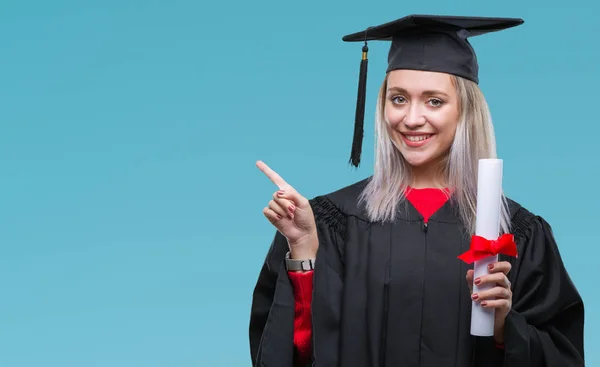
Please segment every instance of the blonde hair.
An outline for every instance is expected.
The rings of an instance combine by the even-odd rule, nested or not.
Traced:
[[[458,206],[460,219],[468,232],[474,233],[475,227],[477,188],[477,171],[479,158],[496,158],[496,145],[494,131],[488,105],[481,91],[476,83],[460,77],[452,76],[460,102],[460,115],[453,143],[448,153],[442,161],[440,169],[453,192],[452,199]],[[374,173],[359,198],[360,202],[364,203],[370,220],[377,221],[390,221],[395,218],[398,206],[405,198],[404,194],[411,181],[411,172],[410,167],[394,144],[388,132],[388,125],[385,119],[385,111],[387,83],[387,76],[380,89],[376,109],[376,145]],[[507,200],[503,194],[500,218],[500,233],[510,232],[510,220]]]

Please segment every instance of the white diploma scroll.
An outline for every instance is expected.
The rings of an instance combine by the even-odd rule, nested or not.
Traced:
[[[476,210],[476,224],[475,235],[482,237],[489,240],[494,240],[499,237],[500,225],[500,217],[502,197],[502,177],[503,161],[500,159],[480,159],[478,169],[477,205]],[[471,320],[471,334],[475,336],[493,336],[494,332],[494,322],[495,310],[492,308],[484,308],[477,302],[473,301]],[[478,277],[489,273],[487,266],[491,263],[498,261],[498,255],[484,258],[474,262],[474,280]],[[473,293],[492,288],[492,285],[478,287],[473,283]]]

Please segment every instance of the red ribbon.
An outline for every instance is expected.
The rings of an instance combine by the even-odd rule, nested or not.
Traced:
[[[472,237],[469,250],[457,257],[469,264],[489,256],[494,256],[500,254],[504,254],[509,256],[518,257],[517,248],[513,234],[504,234],[496,240],[488,240],[480,236],[473,235]]]

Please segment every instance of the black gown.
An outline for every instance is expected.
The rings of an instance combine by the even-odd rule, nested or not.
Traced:
[[[510,261],[512,265],[509,277],[513,294],[512,309],[506,318],[504,334],[504,349],[498,348],[492,339],[470,336],[471,298],[465,276],[470,266],[456,257],[469,249],[470,238],[459,221],[453,202],[449,201],[430,217],[427,226],[418,211],[407,200],[393,223],[369,222],[363,208],[357,207],[357,198],[368,178],[347,187],[311,200],[318,228],[319,246],[314,276],[312,311],[313,335],[313,366],[324,367],[380,366],[425,367],[488,367],[584,366],[584,308],[582,299],[571,281],[562,261],[549,224],[513,201],[509,200],[513,234],[519,250],[518,258],[500,256],[500,260]],[[250,319],[250,347],[253,366],[280,367],[293,367],[294,297],[293,289],[284,264],[284,255],[288,251],[286,239],[277,232],[268,252],[254,291]]]

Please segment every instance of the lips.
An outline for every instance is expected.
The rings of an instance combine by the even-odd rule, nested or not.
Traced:
[[[406,138],[412,142],[416,142],[423,141],[427,139],[433,135],[434,134],[427,134],[425,135],[405,135]]]
[[[403,140],[407,146],[412,147],[420,147],[428,143],[435,134],[401,134],[403,139]]]

